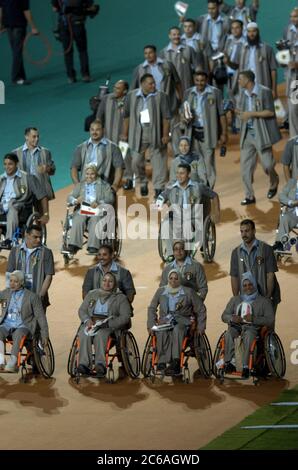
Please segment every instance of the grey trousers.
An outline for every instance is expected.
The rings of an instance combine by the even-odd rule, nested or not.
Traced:
[[[123,176],[125,180],[131,179],[130,180],[134,179],[133,178],[132,161],[131,151],[128,149],[126,156],[124,161],[125,165],[124,175]]]
[[[12,206],[10,204],[9,207],[6,217],[7,226],[6,231],[6,238],[12,240],[13,235],[19,224],[19,217],[18,210]]]
[[[147,150],[149,152],[152,168],[152,181],[154,189],[164,189],[168,179],[167,156],[166,151],[166,147],[162,148],[155,148],[150,145],[149,138],[148,129],[144,128],[142,132],[142,137],[141,144],[139,152],[131,150],[132,162],[132,170],[140,184],[142,185],[148,182],[148,179],[146,175],[145,164],[145,154]]]
[[[194,224],[191,219],[185,217],[185,211],[183,214],[182,225],[180,219],[179,219],[176,224],[175,219],[170,220],[167,213],[166,217],[162,220],[161,227],[161,237],[166,247],[166,256],[173,256],[173,244],[175,240],[179,240],[183,239],[185,242],[185,249],[189,251],[193,249],[195,243],[200,241],[199,233],[197,234],[193,232]]]
[[[187,328],[185,325],[177,323],[173,330],[161,332],[156,332],[157,343],[157,347],[158,363],[168,363],[174,359],[179,359],[181,353],[183,340],[185,336]]]
[[[253,176],[257,163],[257,154],[259,155],[260,161],[264,171],[270,177],[270,188],[276,187],[278,183],[278,176],[274,168],[275,166],[275,161],[272,152],[272,147],[264,150],[261,150],[254,135],[249,131],[247,131],[241,151],[240,156],[240,161],[242,180],[244,188],[245,197],[251,199],[254,197],[254,192],[252,184],[253,180]]]
[[[79,354],[79,364],[85,365],[86,367],[93,368],[92,359],[92,343],[94,346],[95,360],[95,364],[101,364],[106,365],[106,360],[105,355],[108,339],[111,334],[113,330],[109,328],[105,328],[99,329],[95,336],[92,337],[85,335],[84,331],[85,325],[82,325],[79,332],[80,347]]]
[[[101,240],[96,236],[96,232],[95,228],[101,217],[97,216],[89,217],[76,213],[73,218],[73,224],[71,230],[70,229],[69,243],[78,247],[82,248],[84,236],[84,232],[87,225],[88,237],[87,248],[91,247],[95,248],[99,248]]]
[[[198,153],[202,153],[205,163],[207,175],[207,179],[210,187],[213,189],[215,185],[216,179],[215,153],[215,149],[214,149],[207,147],[206,143],[204,142],[198,141],[197,139],[193,139],[193,150]]]
[[[291,99],[288,99],[289,119],[289,127],[290,139],[298,134],[298,104],[296,104],[292,103]]]
[[[244,325],[238,328],[233,326],[229,326],[229,327],[225,334],[225,362],[230,362],[234,356],[235,352],[234,340],[241,335],[243,344],[243,366],[248,366],[249,362],[250,348],[253,341],[258,334],[259,329],[251,325]]]
[[[276,241],[281,241],[284,235],[288,235],[290,231],[298,225],[298,217],[295,212],[287,212],[285,213],[280,215],[279,222],[278,233],[277,231]]]
[[[14,330],[10,330],[6,329],[3,325],[1,326],[0,327],[0,341],[1,341],[5,342],[6,338],[11,334],[13,342],[12,348],[11,350],[11,354],[17,357],[19,352],[20,344],[21,340],[23,336],[27,336],[30,332],[28,328],[24,327],[15,329]]]

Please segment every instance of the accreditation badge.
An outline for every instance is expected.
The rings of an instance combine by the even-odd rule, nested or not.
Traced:
[[[258,256],[256,259],[256,261],[258,265],[262,265],[264,262],[264,258],[262,256]]]
[[[25,194],[27,187],[25,185],[21,185],[20,188],[20,192],[21,194]]]
[[[212,105],[210,106],[214,105],[215,101],[213,97],[208,97],[207,101],[209,105]]]
[[[92,308],[93,308],[96,302],[93,298],[92,300],[89,301],[89,307]]]
[[[193,274],[190,272],[186,272],[184,276],[187,281],[191,281],[193,278]]]

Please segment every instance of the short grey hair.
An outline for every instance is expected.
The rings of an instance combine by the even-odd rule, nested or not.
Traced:
[[[19,281],[22,286],[24,285],[25,281],[24,273],[23,272],[19,270],[16,270],[11,273],[10,274],[10,280],[13,275],[18,281]]]

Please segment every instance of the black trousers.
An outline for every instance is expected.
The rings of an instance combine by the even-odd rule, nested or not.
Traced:
[[[13,28],[7,28],[8,36],[13,56],[12,64],[11,77],[12,81],[15,82],[18,80],[22,79],[26,80],[26,77],[23,60],[23,46],[24,40],[26,36],[26,27],[15,27]]]
[[[76,72],[74,68],[74,51],[73,44],[75,43],[79,54],[81,73],[82,76],[90,76],[89,65],[89,61],[87,47],[87,35],[84,23],[82,22],[73,22],[64,24],[61,20],[60,25],[60,30],[63,47],[64,53],[65,51],[64,57],[67,75],[70,78],[76,78]]]

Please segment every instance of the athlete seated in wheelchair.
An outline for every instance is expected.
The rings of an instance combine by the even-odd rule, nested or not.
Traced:
[[[90,165],[86,167],[84,180],[77,184],[67,199],[68,204],[74,207],[74,211],[72,217],[72,221],[68,237],[64,244],[63,250],[73,254],[82,248],[84,241],[84,231],[88,231],[87,251],[91,254],[96,254],[102,241],[98,236],[98,231],[96,227],[98,223],[103,217],[103,205],[110,205],[112,210],[115,202],[115,194],[108,183],[98,177],[97,169],[95,165]],[[69,225],[69,220],[66,224]]]
[[[220,213],[219,199],[217,193],[212,190],[203,183],[193,182],[190,177],[191,171],[190,165],[186,163],[180,163],[177,168],[176,179],[175,183],[168,186],[158,197],[155,204],[161,209],[164,203],[167,203],[170,207],[169,211],[161,222],[159,237],[159,254],[164,261],[173,261],[173,250],[172,248],[174,239],[185,240],[189,246],[188,251],[196,253],[193,247],[198,245],[202,240],[204,247],[204,254],[206,249],[206,260],[211,261],[214,255],[215,249],[215,228],[214,224],[218,222]],[[199,205],[203,204],[203,216],[204,224],[200,227],[199,221],[200,217]],[[212,248],[208,245],[212,237],[213,243]]]
[[[48,208],[48,200],[45,190],[34,175],[30,175],[19,169],[18,168],[18,157],[13,153],[9,153],[4,156],[4,167],[5,171],[0,178],[0,222],[1,232],[5,239],[1,242],[0,249],[5,248],[10,249],[13,243],[17,243],[19,236],[18,234],[20,225],[25,223],[32,212],[33,202],[37,200],[40,204],[43,213],[40,219],[41,223],[45,224],[49,221]]]
[[[69,358],[68,367],[68,371],[70,375],[75,377],[80,375],[101,378],[106,377],[107,369],[113,366],[109,362],[109,349],[115,345],[118,350],[113,358],[117,357],[123,362],[127,374],[134,378],[138,376],[140,367],[138,348],[134,338],[131,332],[127,331],[131,325],[131,321],[132,311],[131,306],[126,296],[118,290],[116,277],[110,271],[103,276],[100,288],[90,291],[86,296],[79,310],[79,315],[81,322],[78,332],[73,343]],[[94,348],[94,356],[92,353],[92,344]]]
[[[158,288],[148,308],[147,328],[150,336],[156,335],[157,361],[157,371],[166,375],[173,376],[179,376],[181,373],[181,356],[184,338],[188,335],[203,335],[206,328],[206,309],[202,301],[191,288],[182,286],[180,274],[178,270],[172,269],[168,275],[168,285]],[[147,354],[145,349],[143,357]]]
[[[276,254],[280,253],[281,255],[285,252],[291,250],[291,246],[296,246],[298,252],[298,234],[296,228],[298,229],[298,175],[297,178],[291,178],[283,189],[279,195],[279,200],[282,205],[281,211],[279,219],[279,224],[276,237],[276,241],[272,248]],[[291,236],[291,231],[293,231],[293,236]]]
[[[24,288],[24,274],[20,271],[15,271],[10,274],[10,287],[0,292],[1,313],[0,314],[0,371],[13,373],[18,372],[20,364],[20,354],[25,341],[30,341],[37,336],[42,339],[39,345],[39,349],[44,351],[48,350],[49,340],[49,334],[47,321],[41,301],[38,295]],[[5,343],[7,339],[11,339],[13,343],[8,362],[5,365],[5,359],[6,347]],[[54,370],[49,371],[46,368],[45,375],[50,376]],[[38,368],[43,361],[42,359],[36,364]],[[36,358],[36,350],[33,357]]]
[[[245,272],[242,277],[242,284],[243,294],[231,298],[222,315],[222,321],[228,324],[228,330],[222,334],[218,342],[214,358],[214,373],[219,378],[223,378],[224,374],[232,374],[241,376],[241,378],[246,379],[250,376],[264,375],[264,370],[267,366],[270,372],[279,377],[285,374],[285,364],[283,348],[278,337],[273,331],[274,323],[274,312],[272,303],[269,299],[259,295],[255,279],[250,272]],[[241,338],[242,348],[242,366],[237,369],[236,365],[235,348],[235,340],[240,337]],[[242,369],[241,375],[239,369]]]

